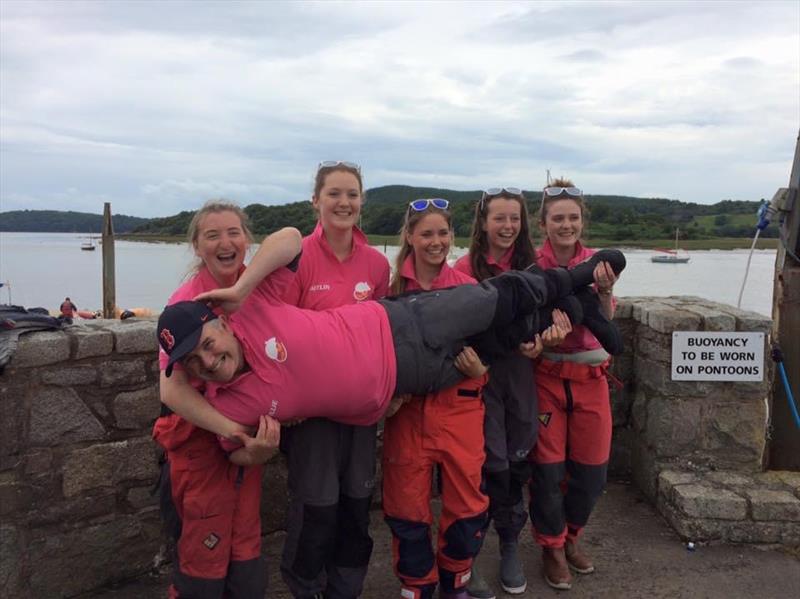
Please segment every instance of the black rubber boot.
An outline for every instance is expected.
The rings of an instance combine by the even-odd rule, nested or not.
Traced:
[[[568,270],[571,280],[573,289],[576,290],[594,282],[594,270],[599,262],[604,261],[609,263],[615,275],[619,275],[624,269],[626,265],[626,260],[623,253],[619,250],[615,249],[604,249],[598,251],[585,261],[573,267]]]
[[[623,338],[616,325],[605,316],[602,311],[599,298],[595,292],[589,287],[585,287],[575,293],[575,297],[580,301],[583,313],[583,319],[582,324],[588,328],[608,353],[612,355],[620,355],[624,350]]]

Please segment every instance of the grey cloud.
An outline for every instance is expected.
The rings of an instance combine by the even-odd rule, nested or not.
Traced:
[[[584,49],[568,54],[562,56],[561,59],[568,62],[585,63],[595,63],[604,62],[608,59],[605,54],[599,51],[591,49]]]

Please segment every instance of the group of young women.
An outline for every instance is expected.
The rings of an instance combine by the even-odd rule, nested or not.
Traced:
[[[456,362],[468,378],[453,387],[412,401],[397,397],[385,420],[382,465],[384,515],[393,535],[393,560],[402,598],[428,598],[440,587],[440,598],[494,598],[493,586],[472,565],[492,519],[500,541],[499,583],[507,593],[523,593],[527,585],[517,545],[527,518],[522,487],[530,484],[530,514],[535,539],[542,547],[544,578],[555,589],[571,587],[570,569],[587,574],[595,568],[577,541],[604,484],[612,430],[606,373],[609,357],[591,333],[555,310],[551,327],[531,342],[521,343],[517,356],[495,360],[465,347]],[[375,482],[376,427],[345,425],[318,417],[280,427],[270,417],[263,417],[255,437],[208,405],[201,386],[177,366],[169,378],[164,375],[168,357],[162,353],[161,397],[164,408],[153,433],[167,455],[162,472],[162,508],[177,540],[170,597],[263,597],[267,584],[260,544],[261,465],[272,456],[279,436],[288,461],[290,500],[281,574],[294,597],[354,598],[360,596],[372,549],[368,514]],[[523,191],[510,187],[486,190],[476,205],[470,251],[451,268],[447,262],[453,237],[448,201],[436,198],[409,201],[400,237],[400,248],[391,280],[387,258],[371,247],[357,225],[364,198],[361,170],[355,163],[332,161],[318,165],[311,204],[319,217],[316,229],[302,241],[302,257],[285,301],[314,311],[401,293],[471,284],[511,269],[575,265],[593,253],[579,242],[587,214],[582,192],[569,181],[559,179],[545,188],[538,221],[545,240],[539,251],[533,249]],[[234,204],[213,200],[196,213],[188,235],[200,262],[192,275],[169,299],[170,304],[234,283],[242,272],[250,235],[245,214]],[[602,261],[594,271],[595,288],[606,316],[612,317],[614,272]],[[442,504],[435,550],[431,538],[433,481],[438,481]],[[216,435],[238,439],[243,446],[229,455],[221,450]]]

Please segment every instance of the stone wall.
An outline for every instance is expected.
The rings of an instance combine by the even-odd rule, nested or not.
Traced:
[[[165,540],[161,532],[155,497],[150,493],[158,477],[157,450],[149,435],[158,410],[158,372],[154,320],[85,322],[62,331],[33,333],[22,337],[16,354],[0,378],[0,597],[67,597],[101,585],[145,572],[164,556]],[[615,360],[614,372],[623,385],[612,393],[614,424],[611,475],[632,478],[681,535],[695,539],[793,543],[800,535],[800,476],[795,473],[761,473],[767,430],[768,383],[691,383],[670,381],[670,343],[673,330],[728,330],[767,331],[770,322],[762,316],[696,298],[626,298],[619,303],[618,320],[629,349]],[[262,507],[264,533],[283,528],[286,502],[285,464],[280,456],[266,466]]]

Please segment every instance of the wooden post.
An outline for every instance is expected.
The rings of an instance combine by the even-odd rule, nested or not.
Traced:
[[[103,265],[102,269],[103,281],[103,318],[115,318],[116,299],[115,294],[115,261],[113,225],[112,221],[110,203],[106,202],[104,205],[104,217],[102,235],[102,249]]]
[[[800,255],[799,249],[800,213],[800,134],[798,136],[788,191],[783,197],[781,214],[786,217],[779,233],[787,244],[779,243],[776,259],[772,316],[773,320],[772,338],[778,342],[784,356],[784,367],[790,382],[796,403],[800,400],[800,326],[800,264],[786,252],[786,246],[796,256]],[[769,449],[768,463],[770,469],[800,471],[800,429],[796,425],[789,407],[784,386],[777,369],[773,382],[771,412],[772,433]]]

